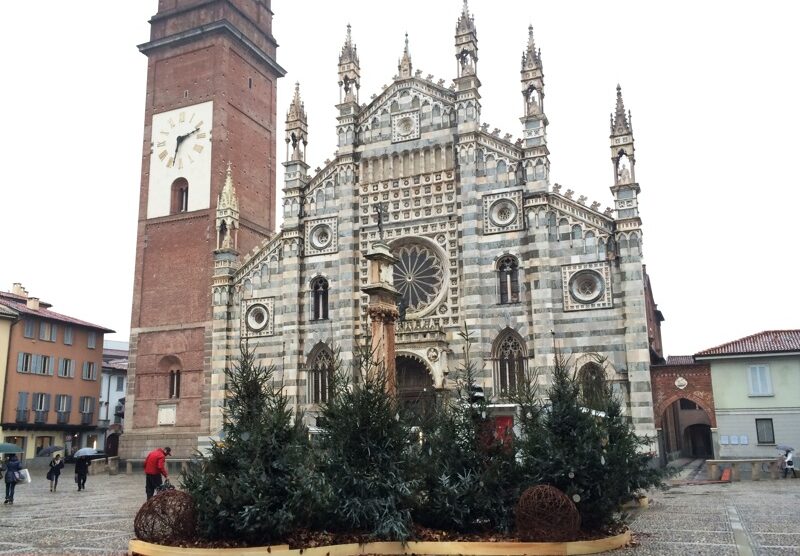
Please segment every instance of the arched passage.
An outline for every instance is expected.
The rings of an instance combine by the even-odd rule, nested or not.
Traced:
[[[706,409],[688,396],[675,398],[669,403],[659,405],[659,414],[664,454],[668,462],[682,457],[701,458],[713,457],[713,449],[711,431],[714,422]]]
[[[399,354],[396,359],[397,393],[401,407],[421,417],[432,407],[435,400],[435,393],[433,381],[427,365],[417,358],[407,354]]]

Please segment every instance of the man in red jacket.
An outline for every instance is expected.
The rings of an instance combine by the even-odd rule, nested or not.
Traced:
[[[146,490],[147,500],[153,496],[155,491],[162,483],[162,474],[165,479],[168,478],[168,474],[165,463],[166,456],[171,456],[171,447],[158,448],[149,453],[145,459],[144,468],[146,476]]]

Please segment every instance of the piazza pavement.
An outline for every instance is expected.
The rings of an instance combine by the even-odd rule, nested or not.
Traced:
[[[679,555],[747,556],[752,555],[800,555],[800,480],[779,480],[745,481],[729,484],[703,482],[703,468],[698,464],[689,466],[669,490],[653,492],[649,508],[634,512],[631,526],[635,535],[635,545],[610,553],[618,556]],[[86,491],[77,492],[68,466],[58,492],[51,494],[43,470],[34,472],[32,484],[18,486],[14,506],[0,505],[0,555],[126,555],[129,540],[133,535],[133,517],[145,499],[143,474],[93,475],[88,478]]]

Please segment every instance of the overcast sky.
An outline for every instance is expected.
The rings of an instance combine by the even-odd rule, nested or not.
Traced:
[[[799,296],[792,291],[797,280],[797,227],[800,114],[798,67],[800,6],[799,2],[641,1],[469,0],[478,33],[483,121],[517,137],[521,135],[520,59],[531,23],[543,58],[552,181],[610,207],[612,176],[608,138],[617,82],[622,85],[626,108],[632,110],[646,263],[657,301],[666,318],[662,330],[667,354],[688,354],[765,329],[798,328]],[[0,36],[2,131],[2,249],[0,289],[10,290],[13,282],[22,282],[31,294],[52,303],[54,310],[117,330],[111,339],[128,340],[145,98],[146,59],[135,47],[149,39],[148,18],[156,12],[157,0],[76,2],[16,2],[3,4],[6,26]],[[349,22],[361,60],[361,102],[368,102],[395,74],[407,31],[414,68],[450,82],[455,75],[453,33],[463,0],[346,1],[273,0],[274,34],[279,44],[278,61],[289,73],[278,84],[279,159],[284,157],[282,129],[294,81],[299,81],[309,121],[308,161],[313,168],[334,157],[338,56]]]

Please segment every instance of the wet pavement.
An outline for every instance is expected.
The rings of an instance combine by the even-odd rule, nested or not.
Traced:
[[[800,479],[744,481],[730,484],[688,484],[680,483],[666,491],[652,493],[650,507],[633,513],[632,526],[637,545],[611,553],[618,556],[681,555],[800,555]],[[32,485],[18,486],[14,506],[0,506],[0,555],[119,555],[126,554],[128,542],[133,535],[133,517],[145,499],[143,475],[89,476],[86,491],[77,492],[74,482],[64,480],[57,493],[51,493],[43,471],[34,473]],[[702,465],[688,463],[676,481],[703,480]],[[65,473],[61,479],[72,479],[71,473]]]

